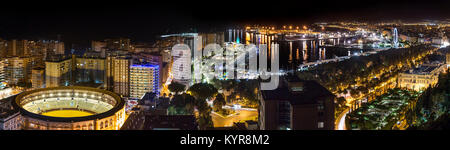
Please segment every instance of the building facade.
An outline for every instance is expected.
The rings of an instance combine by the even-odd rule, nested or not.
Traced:
[[[334,130],[335,125],[334,110],[334,101],[337,99],[334,95],[315,81],[305,81],[293,78],[295,79],[285,79],[276,90],[262,90],[259,94],[260,101],[259,116],[259,126],[261,130]]]
[[[145,93],[150,92],[157,93],[158,96],[159,94],[159,88],[160,84],[159,75],[159,66],[157,65],[132,65],[130,68],[130,97],[136,99],[140,99]]]
[[[187,85],[190,84],[191,80],[191,54],[188,46],[186,45],[176,45],[175,47],[174,45],[172,52],[173,60],[172,69],[171,69],[173,76],[173,80],[180,83]]]
[[[439,74],[444,71],[445,71],[445,65],[437,64],[426,64],[416,68],[399,74],[397,82],[399,87],[413,90],[417,91],[424,90],[429,87],[434,87],[437,83],[439,78]]]
[[[130,93],[129,91],[130,81],[130,70],[131,58],[127,56],[109,56],[106,58],[107,64],[106,70],[107,89],[114,92],[126,97],[128,97]]]
[[[22,118],[19,111],[13,108],[11,104],[11,101],[16,97],[14,96],[3,99],[0,99],[0,130],[21,130],[22,128]]]
[[[107,49],[114,50],[126,50],[124,51],[132,50],[131,40],[127,38],[119,38],[115,39],[107,39],[105,40]]]
[[[0,130],[21,130],[22,121],[20,113],[17,111],[12,110],[5,108],[1,108],[0,106]]]
[[[0,90],[6,87],[6,72],[5,74],[6,65],[5,60],[1,59],[0,60]]]
[[[75,61],[76,76],[75,82],[79,83],[80,82],[89,82],[100,83],[104,83],[105,79],[106,65],[106,61],[104,58],[88,57],[79,57],[81,58],[76,57],[78,58],[73,58]]]
[[[28,83],[30,78],[29,78],[31,74],[31,66],[30,59],[27,57],[9,57],[5,59],[7,64],[6,65],[6,82],[10,84],[11,85],[16,85],[20,83]]]
[[[46,87],[51,87],[66,86],[70,85],[72,77],[72,63],[73,63],[71,58],[58,58],[51,60],[47,60],[45,63],[45,77]]]
[[[36,67],[38,68],[33,68],[32,71],[32,76],[31,80],[32,86],[33,89],[44,88],[45,86],[45,68],[41,67]]]

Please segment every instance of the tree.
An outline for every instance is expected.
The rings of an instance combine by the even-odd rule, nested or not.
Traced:
[[[204,130],[210,127],[213,127],[213,123],[211,115],[211,107],[209,107],[205,100],[196,100],[196,106],[199,113],[198,112],[198,117],[197,119],[200,129]]]
[[[340,108],[344,107],[346,104],[346,99],[344,97],[341,97],[337,98],[337,106]]]
[[[169,114],[180,115],[184,115],[193,114],[194,110],[195,102],[195,98],[190,95],[186,94],[181,94],[183,95],[175,95],[172,99],[170,105]]]
[[[355,89],[352,88],[350,91],[351,96],[354,98],[358,98],[359,96],[359,91]]]
[[[193,114],[194,110],[195,104],[196,99],[192,96],[188,94],[184,93],[183,95],[185,102],[185,108],[188,113]]]
[[[207,83],[199,83],[192,85],[188,90],[191,94],[193,96],[198,100],[204,100],[208,99],[212,97],[216,94],[217,94],[218,90],[212,85]]]
[[[184,98],[180,95],[177,95],[173,96],[173,97],[170,102],[170,105],[178,107],[183,106],[185,102],[184,103]]]
[[[226,102],[224,98],[223,94],[218,94],[215,99],[213,103],[214,109],[214,111],[218,112],[222,111],[222,107],[227,104],[226,103]]]
[[[248,105],[252,105],[254,106],[258,104],[257,92],[258,82],[255,80],[241,80],[237,85],[236,89],[236,93],[240,95],[245,101],[244,102]]]
[[[214,126],[213,124],[212,117],[209,115],[205,116],[207,115],[202,115],[204,116],[199,116],[198,120],[197,120],[199,127],[201,130],[205,130]]]
[[[176,94],[178,94],[182,92],[186,89],[186,86],[183,84],[176,82],[172,82],[168,87],[168,89],[172,92]]]

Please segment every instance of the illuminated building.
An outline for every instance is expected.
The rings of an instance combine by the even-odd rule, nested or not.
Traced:
[[[171,50],[163,50],[165,51],[161,51],[162,59],[162,65],[160,73],[161,75],[160,74],[161,80],[160,78],[161,83],[166,83],[167,80],[171,71],[172,65],[172,57],[170,51]]]
[[[204,48],[209,44],[218,44],[222,46],[223,46],[223,43],[225,43],[224,38],[224,33],[222,32],[218,32],[220,33],[205,33],[199,34],[202,38],[202,48]]]
[[[37,56],[42,60],[49,58],[56,55],[64,55],[65,53],[65,47],[63,42],[52,40],[40,40],[38,41],[30,41],[29,44],[30,51],[30,55],[35,56]],[[45,62],[42,62],[42,66],[43,64]]]
[[[28,41],[26,40],[10,40],[9,42],[8,40],[6,47],[7,45],[7,56],[26,56],[24,55],[29,54],[28,43]]]
[[[160,83],[159,76],[159,66],[157,65],[131,65],[130,70],[130,97],[136,99],[140,99],[145,93],[150,92],[157,93],[158,96],[159,92],[159,87]]]
[[[29,76],[31,73],[31,68],[30,59],[27,57],[9,57],[5,59],[7,64],[6,75],[6,82],[10,83],[8,84],[16,85],[19,83],[28,83],[29,77]]]
[[[40,41],[40,43],[45,52],[46,56],[46,57],[56,55],[61,55],[65,54],[65,47],[63,42],[51,40],[49,41],[43,40],[45,41]]]
[[[71,58],[57,57],[59,58],[50,59],[45,62],[45,69],[46,83],[46,87],[51,87],[66,86],[70,85],[72,77],[72,72],[73,68],[72,67],[72,63],[73,63]]]
[[[91,44],[91,52],[99,53],[102,58],[106,57],[107,46],[106,42],[102,41],[92,41]]]
[[[440,37],[432,37],[431,40],[432,45],[433,44],[440,45],[444,43],[444,39]]]
[[[158,53],[153,53],[144,52],[133,55],[133,59],[138,59],[139,62],[145,62],[142,64],[148,64],[155,65],[159,66],[159,83],[163,83],[168,76],[168,66],[167,64],[163,64],[163,58],[162,54]]]
[[[7,54],[7,41],[3,40],[0,38],[0,58],[5,58]]]
[[[174,81],[187,85],[189,85],[189,84],[191,80],[191,53],[189,53],[189,47],[185,45],[181,45],[177,46],[174,46],[172,52],[173,60],[172,69],[171,69],[173,76]]]
[[[44,71],[46,70],[42,67],[37,67],[32,69],[32,79],[31,77],[32,88],[35,89],[44,88],[45,86],[44,82],[45,80],[45,76]]]
[[[203,37],[197,33],[180,33],[182,34],[177,34],[163,35],[160,37],[169,39],[175,41],[175,44],[182,43],[186,46],[177,45],[173,46],[170,53],[173,59],[171,64],[169,64],[170,70],[169,68],[165,69],[166,66],[161,67],[164,69],[163,76],[166,77],[165,72],[171,72],[175,81],[183,84],[188,85],[191,83],[191,60],[194,58],[194,51],[201,52],[204,45],[202,45],[203,41]],[[167,53],[164,60],[167,61]]]
[[[190,52],[191,50],[191,54],[190,56],[194,57],[194,51],[201,51],[204,45],[201,44],[203,43],[202,36],[197,33],[180,33],[182,34],[177,34],[163,35],[160,37],[165,38],[171,38],[175,39],[176,43],[176,44],[181,43],[188,45]]]
[[[21,122],[22,124],[21,117],[19,111],[12,109],[1,107],[0,108],[0,130],[21,130]]]
[[[334,106],[335,96],[330,92],[315,81],[304,81],[297,78],[286,77],[286,80],[280,84],[278,88],[274,90],[261,90],[259,95],[260,99],[259,117],[259,125],[261,130],[334,130],[335,125],[334,110]]]
[[[129,80],[130,70],[131,58],[127,56],[108,56],[106,59],[106,79],[107,89],[114,92],[127,97],[129,96]]]
[[[75,63],[76,75],[75,74],[76,78],[75,80],[77,83],[84,82],[104,83],[105,78],[106,66],[106,61],[104,58],[92,57],[86,57],[88,56],[82,57],[75,57],[74,55],[73,59],[75,59]]]
[[[405,88],[418,91],[423,90],[431,86],[432,87],[436,85],[438,81],[439,77],[439,74],[445,70],[445,65],[435,64],[426,64],[428,65],[423,65],[417,68],[399,74],[398,79],[398,86],[401,88]]]
[[[28,130],[119,130],[125,121],[125,102],[116,94],[112,92],[94,88],[74,86],[61,86],[63,87],[43,88],[24,92],[17,96],[12,103],[13,107],[19,110],[23,120],[23,129]]]
[[[170,50],[163,50],[162,52],[161,50],[162,60],[162,61],[166,63],[170,63],[172,60],[172,58]]]
[[[224,36],[226,36],[228,40],[225,42],[230,42],[241,43],[243,42],[240,42],[245,40],[243,36],[243,34],[244,30],[240,29],[228,29],[227,35]]]
[[[158,49],[158,47],[154,47],[154,46],[147,43],[138,43],[132,46],[135,46],[131,48],[134,48],[131,50],[135,53],[139,53],[143,52],[148,53],[160,51]]]
[[[1,59],[0,60],[0,90],[5,88],[6,84],[6,76],[5,72],[6,66],[5,60]]]
[[[100,41],[92,41],[91,44],[91,49],[96,52],[101,52],[105,50],[107,46],[106,42]]]
[[[132,50],[131,40],[126,38],[118,38],[116,39],[107,39],[105,40],[107,49],[114,50],[124,50],[129,51],[127,50]]]

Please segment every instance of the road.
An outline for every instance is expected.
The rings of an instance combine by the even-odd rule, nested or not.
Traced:
[[[344,109],[343,113],[340,114],[336,120],[335,127],[336,130],[347,130],[345,124],[345,120],[346,116],[348,113],[350,109],[349,108],[345,110]]]
[[[211,113],[212,118],[214,125],[214,127],[231,127],[235,121],[236,122],[250,120],[251,120],[258,116],[258,111],[243,110],[239,110],[239,114],[237,115],[232,115],[225,118],[217,114],[213,113]]]

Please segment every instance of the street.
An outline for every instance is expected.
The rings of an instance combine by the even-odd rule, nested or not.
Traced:
[[[231,127],[235,121],[236,122],[250,120],[251,120],[258,116],[258,111],[242,110],[238,110],[239,114],[237,115],[232,115],[225,118],[215,113],[211,113],[212,118],[214,125],[214,127]]]

